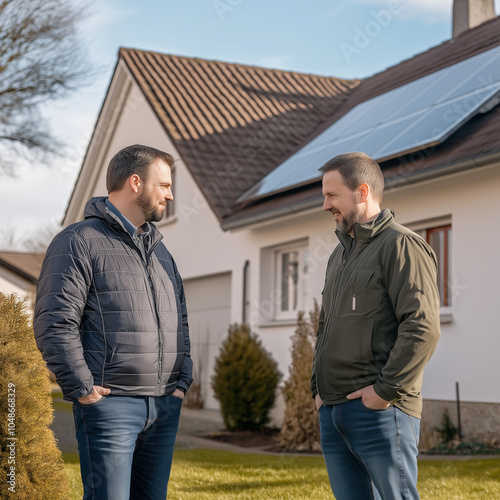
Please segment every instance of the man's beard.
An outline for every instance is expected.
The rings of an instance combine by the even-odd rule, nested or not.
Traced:
[[[163,219],[165,208],[161,208],[156,204],[153,203],[147,193],[143,192],[137,200],[138,205],[140,206],[143,212],[146,222],[157,222]]]
[[[348,234],[352,232],[355,223],[359,221],[359,209],[355,209],[350,212],[346,214],[341,216],[341,220],[337,224],[337,230],[342,233]]]

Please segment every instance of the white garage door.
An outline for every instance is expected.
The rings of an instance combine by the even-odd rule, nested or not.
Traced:
[[[206,277],[184,280],[184,285],[186,297],[190,330],[192,357],[195,367],[194,373],[196,377],[202,384],[202,390],[206,408],[215,409],[219,408],[218,402],[213,396],[211,385],[215,359],[219,352],[220,345],[226,336],[230,321],[231,273],[225,273]]]

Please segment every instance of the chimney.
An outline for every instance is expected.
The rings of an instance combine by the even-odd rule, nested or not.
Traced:
[[[496,17],[494,6],[494,0],[454,0],[453,5],[453,28],[452,37],[454,38],[460,34],[483,23],[488,20]]]

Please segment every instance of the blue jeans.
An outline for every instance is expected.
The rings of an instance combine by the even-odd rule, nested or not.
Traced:
[[[420,422],[418,418],[410,416],[393,406],[383,410],[374,410],[366,407],[360,398],[342,404],[330,406],[323,405],[319,410],[322,449],[333,494],[337,500],[414,500],[420,498],[416,487],[417,479],[417,460]]]
[[[73,409],[84,493],[84,500],[165,500],[182,402],[181,398],[172,395],[157,397],[132,397],[107,395],[95,403],[85,405],[76,401],[73,405]]]

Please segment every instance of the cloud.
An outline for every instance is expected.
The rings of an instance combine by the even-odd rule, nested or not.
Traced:
[[[451,18],[453,0],[355,0],[355,2],[361,5],[372,6],[373,10],[382,9],[390,9],[394,10],[396,8],[400,9],[400,13],[401,17],[405,18],[422,19],[426,22],[434,22],[446,20]]]
[[[451,22],[453,6],[453,0],[354,0],[354,3],[361,5],[371,6],[374,10],[387,8],[392,5],[397,5],[401,6],[401,18],[421,19],[425,22],[437,22],[449,20]],[[495,12],[500,12],[500,0],[494,0]]]

